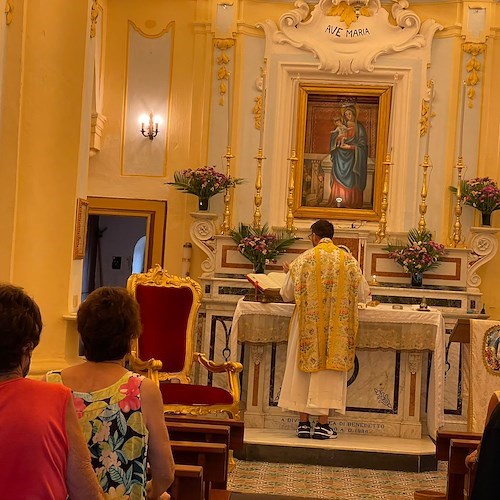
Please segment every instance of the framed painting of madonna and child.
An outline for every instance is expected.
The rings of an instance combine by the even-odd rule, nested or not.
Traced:
[[[298,161],[295,177],[294,218],[319,218],[368,221],[379,220],[382,194],[384,170],[383,163],[386,157],[392,92],[392,86],[339,86],[301,83],[298,87],[297,150]]]

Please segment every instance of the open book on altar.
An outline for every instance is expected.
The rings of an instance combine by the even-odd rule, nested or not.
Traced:
[[[261,274],[251,273],[246,275],[248,281],[258,288],[260,290],[266,294],[278,294],[281,288],[285,281],[286,273],[282,272],[272,272],[268,274]]]

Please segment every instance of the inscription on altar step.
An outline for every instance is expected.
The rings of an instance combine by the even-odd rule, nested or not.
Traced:
[[[379,436],[385,434],[382,432],[386,426],[384,423],[380,423],[363,421],[351,421],[340,419],[332,419],[331,417],[329,421],[332,428],[339,434],[354,434],[375,435]],[[291,417],[283,417],[281,420],[283,424],[283,428],[293,429],[298,423],[298,419]],[[315,421],[312,421],[312,425],[314,426]]]

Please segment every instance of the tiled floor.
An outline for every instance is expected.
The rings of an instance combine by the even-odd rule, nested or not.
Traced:
[[[321,499],[349,500],[376,499],[392,500],[413,498],[414,491],[418,489],[445,491],[446,485],[446,463],[440,463],[437,472],[410,473],[389,471],[378,471],[366,469],[355,469],[320,466],[312,466],[296,464],[276,464],[264,462],[250,462],[238,460],[229,478],[228,489],[232,491],[245,493],[282,495],[286,497],[301,497]]]
[[[341,500],[382,499],[386,500],[411,499],[416,489],[446,491],[446,463],[439,463],[438,471],[417,473],[314,465],[304,465],[296,463],[275,463],[238,460],[234,469],[229,475],[228,490],[244,493],[281,495],[285,497],[300,497]],[[341,435],[338,439],[319,442],[312,440],[302,440],[295,437],[293,431],[285,430],[253,429],[245,429],[245,440],[246,444],[283,446],[283,454],[286,460],[287,446],[310,448],[319,446],[336,450],[351,450],[357,452],[381,452],[419,455],[434,454],[435,446],[428,437],[421,439],[405,439],[371,436]]]

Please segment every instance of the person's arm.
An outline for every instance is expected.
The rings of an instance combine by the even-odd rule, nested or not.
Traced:
[[[476,449],[465,458],[465,463],[468,468],[473,468],[477,464],[481,443],[481,441]],[[487,413],[485,421],[485,429],[490,419],[491,415],[499,402],[498,398],[496,393],[493,393],[488,404]]]
[[[167,490],[174,480],[174,470],[175,466],[167,430],[164,418],[163,402],[161,394],[154,382],[149,379],[144,379],[141,386],[141,400],[142,408],[145,424],[149,432],[148,457],[147,457],[150,467],[152,479],[148,484],[147,499],[158,499]]]
[[[103,499],[104,497],[91,464],[89,451],[80,428],[74,407],[72,397],[69,397],[66,412],[66,431],[69,449],[66,476],[66,482],[70,500],[80,500]]]
[[[288,269],[288,271],[285,280],[280,290],[280,294],[282,298],[285,302],[293,302],[295,298],[294,293],[294,284],[290,273]]]
[[[358,289],[358,302],[364,302],[364,303],[368,302],[371,298],[371,291],[367,281],[363,274],[362,276],[361,274],[361,280]]]

